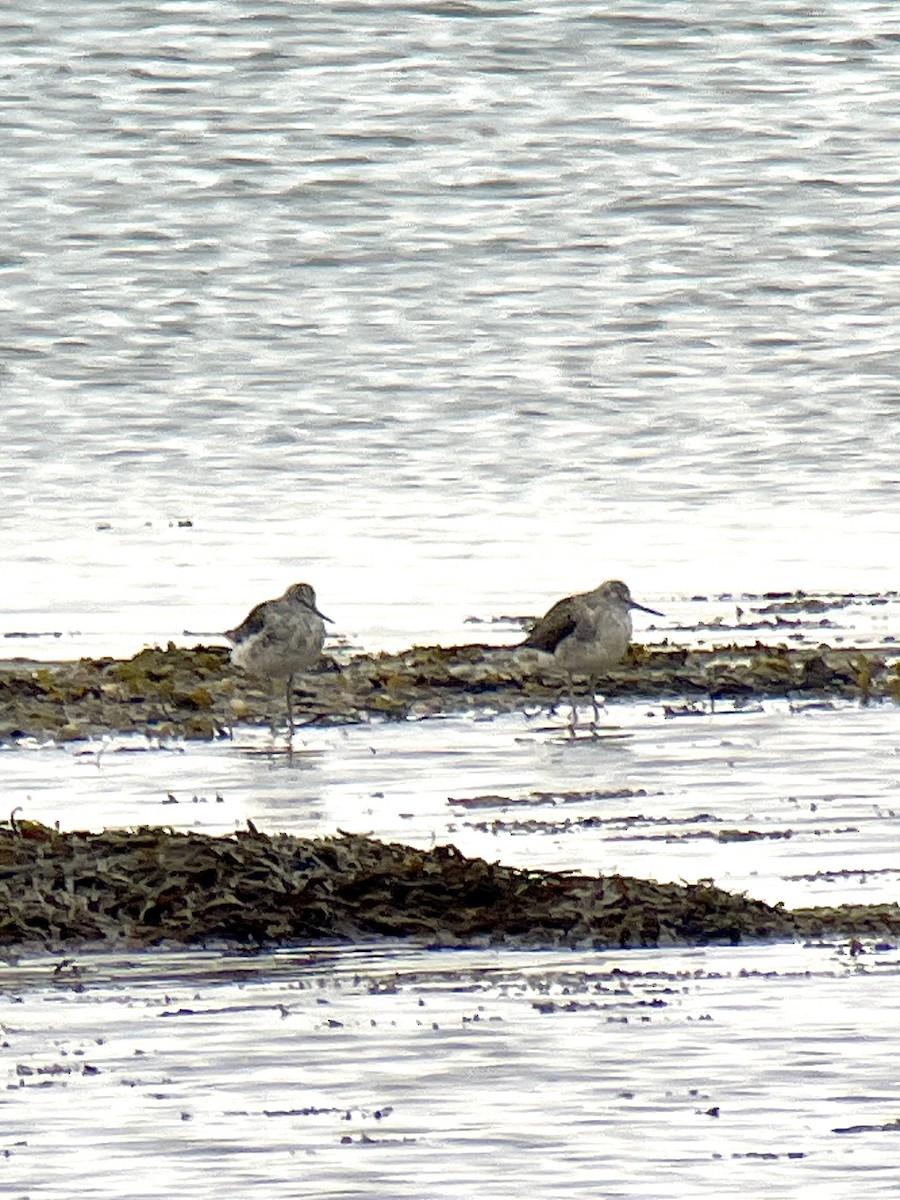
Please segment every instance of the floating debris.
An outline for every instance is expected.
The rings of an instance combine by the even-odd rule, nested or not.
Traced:
[[[643,789],[618,788],[618,789],[561,792],[534,792],[525,797],[512,797],[492,794],[480,795],[472,797],[449,797],[447,802],[451,805],[469,810],[505,808],[518,806],[540,806],[579,803],[636,797],[645,797],[648,793]]]
[[[853,1126],[832,1128],[832,1132],[836,1134],[853,1134],[879,1132],[900,1133],[900,1119],[894,1119],[881,1124],[862,1124]]]
[[[2,636],[7,639],[40,639],[49,638],[60,639],[63,635],[61,631],[11,631],[4,632]]]

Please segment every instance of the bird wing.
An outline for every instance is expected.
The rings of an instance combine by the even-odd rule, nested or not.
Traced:
[[[528,636],[521,646],[542,650],[552,654],[560,642],[578,627],[571,598],[567,597],[554,604],[543,617],[538,620]]]
[[[241,623],[233,629],[225,632],[225,636],[234,643],[239,643],[256,634],[260,633],[266,625],[266,610],[270,602],[264,601],[254,607]]]

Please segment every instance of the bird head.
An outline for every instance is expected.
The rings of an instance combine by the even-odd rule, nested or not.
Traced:
[[[664,614],[640,604],[633,599],[627,585],[619,580],[609,580],[602,584],[599,590],[605,599],[619,607],[629,610],[637,609],[658,616],[663,616]]]
[[[295,602],[310,610],[324,620],[333,623],[332,619],[328,617],[317,608],[315,592],[312,586],[305,582],[291,585],[284,594],[284,598]]]

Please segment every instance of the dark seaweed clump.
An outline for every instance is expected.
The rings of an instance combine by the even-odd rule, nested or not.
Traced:
[[[464,856],[450,845],[424,850],[345,833],[313,841],[281,833],[270,836],[253,828],[223,837],[151,827],[104,832],[62,832],[28,820],[0,825],[0,946],[57,948],[81,946],[144,947],[171,943],[193,945],[222,941],[257,947],[320,939],[357,940],[374,935],[413,937],[428,944],[451,945],[505,942],[542,946],[581,945],[622,948],[671,944],[739,943],[749,939],[900,933],[900,909],[893,905],[788,911],[706,884],[663,884],[616,875],[592,877],[511,868]]]
[[[198,645],[189,649],[170,644],[165,648],[146,648],[129,660],[98,659],[46,664],[15,660],[0,663],[0,742],[34,736],[69,741],[112,732],[138,732],[156,739],[175,736],[203,739],[229,736],[235,725],[283,719],[283,699],[272,699],[266,686],[233,667],[226,647]],[[551,665],[502,646],[415,647],[396,654],[356,655],[340,666],[331,660],[296,681],[295,706],[299,721],[355,722],[378,716],[395,719],[477,709],[509,711],[557,702],[567,686]],[[755,644],[708,649],[633,645],[625,662],[598,683],[609,698],[700,699],[740,702],[757,696],[840,697],[866,702],[879,698],[900,699],[900,669],[886,652],[824,646],[796,648]]]

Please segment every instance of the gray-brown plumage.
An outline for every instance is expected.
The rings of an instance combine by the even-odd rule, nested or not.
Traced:
[[[626,584],[618,580],[608,580],[592,591],[566,597],[556,603],[537,622],[521,646],[550,654],[569,680],[573,728],[575,723],[574,691],[572,677],[576,674],[587,675],[593,689],[595,677],[605,674],[625,657],[632,635],[631,611],[636,609],[660,616],[661,614],[634,601]],[[598,715],[594,700],[595,720]]]
[[[241,623],[224,635],[235,645],[231,655],[232,662],[251,674],[274,681],[285,680],[288,734],[293,735],[293,688],[294,676],[313,667],[320,659],[325,633],[324,621],[331,621],[317,609],[314,589],[308,583],[299,583],[290,586],[281,597],[263,602],[255,606]]]

